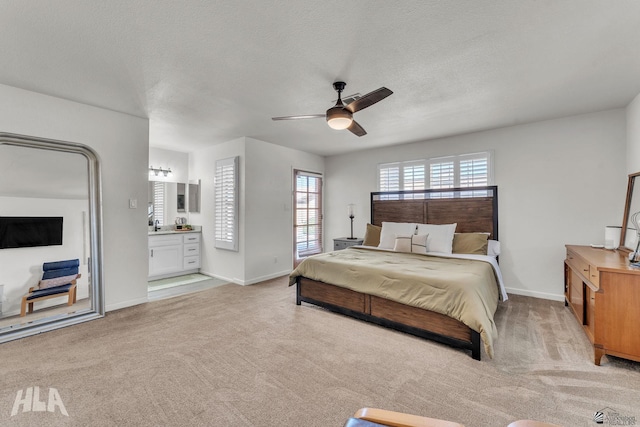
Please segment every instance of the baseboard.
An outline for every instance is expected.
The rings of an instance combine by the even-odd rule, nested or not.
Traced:
[[[105,306],[105,312],[113,311],[116,310],[145,303],[148,302],[148,298],[149,297],[145,296],[143,297],[114,304],[110,304]]]
[[[209,276],[232,283],[238,284],[243,286],[250,285],[262,282],[268,280],[291,274],[292,269],[286,270],[255,278],[247,280],[243,280],[235,278],[230,278],[213,273],[210,272],[200,271],[200,274],[203,274]]]
[[[564,295],[553,294],[542,292],[533,291],[511,288],[506,288],[507,294],[511,294],[534,297],[536,298],[557,301],[564,301],[565,298]]]
[[[286,270],[259,277],[246,281],[245,281],[244,285],[250,285],[273,279],[287,275],[289,275],[292,271],[293,270],[290,269]]]

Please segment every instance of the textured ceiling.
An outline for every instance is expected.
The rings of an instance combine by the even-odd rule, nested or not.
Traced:
[[[275,0],[243,1],[162,0],[56,1],[22,0],[0,2],[0,83],[149,118],[151,146],[188,152],[210,145],[245,136],[324,155],[421,140],[625,106],[640,92],[640,0],[599,0],[357,1]],[[347,82],[346,94],[368,92],[384,85],[394,91],[394,95],[354,116],[369,134],[359,139],[348,132],[330,130],[323,119],[273,122],[271,116],[323,113],[335,98],[331,83],[339,79]]]

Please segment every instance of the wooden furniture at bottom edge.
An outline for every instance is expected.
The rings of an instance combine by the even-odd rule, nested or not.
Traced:
[[[565,305],[569,306],[582,326],[594,349],[594,363],[599,366],[602,356],[607,354],[640,362],[640,334],[636,331],[640,325],[640,270],[629,266],[627,254],[621,251],[598,249],[587,246],[566,245],[567,253],[565,261]]]
[[[365,420],[379,425],[391,427],[464,427],[464,425],[455,422],[392,411],[374,408],[362,408],[356,412],[352,419]],[[538,421],[528,420],[519,420],[511,423],[506,427],[561,427],[556,425]],[[352,425],[356,426],[360,424],[347,422],[344,427],[348,427]]]
[[[359,319],[459,348],[471,350],[473,359],[481,360],[480,334],[459,321],[445,315],[395,302],[387,299],[358,292],[348,289],[298,276],[296,285],[297,289],[297,305],[304,301],[327,309],[331,311],[350,316]]]

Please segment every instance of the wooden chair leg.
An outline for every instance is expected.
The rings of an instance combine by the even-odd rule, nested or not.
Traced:
[[[26,309],[27,303],[26,296],[25,296],[22,298],[21,305],[20,317],[24,317],[26,314]]]
[[[72,306],[75,302],[75,289],[73,288],[69,290],[68,295],[68,306]]]
[[[28,313],[32,313],[33,312],[34,302],[29,302],[28,305]]]

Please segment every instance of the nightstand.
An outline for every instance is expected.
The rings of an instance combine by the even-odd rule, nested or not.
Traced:
[[[362,245],[364,240],[363,238],[358,238],[350,239],[346,237],[340,237],[342,238],[337,238],[333,239],[334,241],[334,250],[340,250],[345,249],[348,247],[356,245]]]

